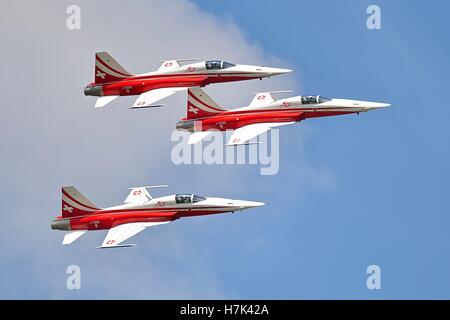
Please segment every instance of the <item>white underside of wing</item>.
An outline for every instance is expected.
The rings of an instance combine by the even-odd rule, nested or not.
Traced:
[[[112,228],[108,232],[108,233],[103,242],[100,248],[109,248],[117,246],[124,241],[129,238],[144,230],[145,228],[167,223],[171,221],[167,221],[163,222],[140,222],[123,224]]]
[[[73,231],[67,234],[65,234],[62,245],[66,245],[70,244],[76,240],[86,232],[88,231],[86,230],[76,230],[78,231]]]
[[[95,105],[95,108],[99,108],[103,107],[114,100],[118,97],[120,96],[118,95],[113,95],[111,96],[103,96],[98,98]]]
[[[203,139],[207,137],[211,132],[212,131],[198,131],[200,132],[195,132],[190,135],[189,137],[188,144],[195,144],[199,142]]]
[[[187,88],[179,87],[181,88],[176,87],[174,88],[164,88],[152,90],[142,93],[135,102],[133,106],[130,108],[144,108],[151,107],[154,103],[159,101],[172,95],[179,91],[184,90]]]
[[[294,122],[280,122],[278,123],[261,123],[249,125],[240,128],[235,130],[229,140],[227,145],[238,145],[247,143],[251,139],[275,127],[296,123]]]

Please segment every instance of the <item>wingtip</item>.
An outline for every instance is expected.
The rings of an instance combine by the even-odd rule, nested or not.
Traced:
[[[255,141],[253,142],[236,143],[228,143],[224,146],[243,146],[248,145],[263,144],[263,142],[259,141]]]
[[[142,107],[136,106],[131,106],[127,108],[129,109],[135,110],[139,109],[143,109],[158,108],[167,106],[164,104],[157,104],[159,105],[155,105],[141,106]]]
[[[98,249],[107,249],[118,248],[133,247],[138,245],[136,244],[123,244],[123,245],[107,246],[101,246],[95,247]]]

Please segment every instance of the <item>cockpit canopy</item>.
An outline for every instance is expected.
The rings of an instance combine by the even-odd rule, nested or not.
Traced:
[[[206,61],[205,64],[207,70],[220,69],[224,69],[229,68],[234,66],[236,65],[225,61],[215,60],[208,60],[210,61]]]
[[[200,202],[201,201],[206,200],[206,198],[204,197],[192,194],[176,194],[175,196],[175,200],[177,204],[192,203]]]
[[[317,95],[318,96],[302,96],[301,99],[301,103],[304,104],[318,104],[326,102],[333,100],[332,99]]]

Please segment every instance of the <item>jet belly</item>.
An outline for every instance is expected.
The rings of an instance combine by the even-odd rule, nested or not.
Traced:
[[[131,211],[129,212],[103,213],[95,215],[77,218],[72,218],[70,222],[71,230],[102,230],[109,229],[121,224],[137,222],[154,222],[171,221],[177,219],[176,212],[165,212],[157,211],[159,212],[145,211]]]
[[[222,131],[229,130],[234,130],[247,125],[271,122],[269,123],[280,122],[296,122],[301,120],[302,112],[293,110],[255,110],[251,111],[225,114],[202,120],[202,131],[213,129]]]
[[[212,75],[205,79],[205,85],[228,82],[242,81],[256,79],[261,77],[256,75],[250,74],[218,74],[216,75]]]
[[[160,75],[162,76],[154,76],[146,78],[130,78],[126,80],[109,84],[103,85],[103,95],[119,95],[123,96],[132,95],[138,95],[151,90],[163,88],[182,87],[189,87],[204,86],[205,76],[191,76],[193,75],[186,76],[182,75],[166,76]]]

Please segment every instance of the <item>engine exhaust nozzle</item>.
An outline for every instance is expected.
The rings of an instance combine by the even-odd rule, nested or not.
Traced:
[[[86,86],[84,89],[84,95],[87,96],[103,96],[103,90],[102,86]]]
[[[194,122],[193,120],[189,120],[187,121],[181,121],[176,124],[176,129],[179,130],[183,130],[191,132],[195,131],[194,130]]]
[[[71,230],[70,221],[67,219],[62,219],[60,220],[56,220],[52,221],[51,225],[51,229],[54,230],[62,230],[67,231]]]

